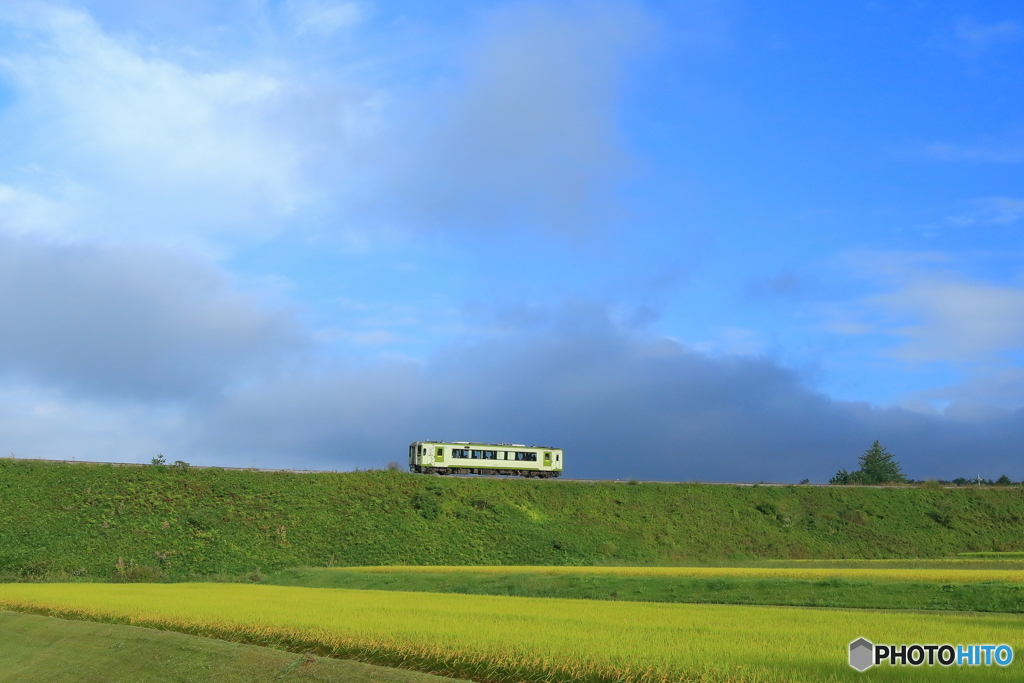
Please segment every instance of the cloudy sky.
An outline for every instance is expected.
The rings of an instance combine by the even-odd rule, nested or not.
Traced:
[[[879,438],[913,478],[1024,476],[1024,13],[1014,2],[749,2],[744,0],[535,2],[260,0],[6,0],[0,4],[0,453],[24,457],[145,462],[158,453],[195,464],[344,469],[403,461],[408,442],[430,438],[552,444],[566,448],[568,476],[725,481],[824,481]]]

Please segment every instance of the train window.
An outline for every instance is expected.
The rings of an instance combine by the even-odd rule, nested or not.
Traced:
[[[483,459],[483,455],[484,451],[480,450],[472,450],[472,459]]]
[[[504,460],[508,460],[508,452],[506,451],[505,450],[502,454],[502,459]]]
[[[556,462],[559,461],[560,461],[560,454],[558,453],[556,453],[555,458]]]
[[[516,452],[516,461],[529,461],[533,462],[537,461],[537,454],[533,452]]]
[[[452,449],[452,458],[460,458],[464,459],[469,457],[469,451],[465,449]]]
[[[496,460],[497,458],[497,451],[484,451],[484,457],[485,459],[489,459]]]

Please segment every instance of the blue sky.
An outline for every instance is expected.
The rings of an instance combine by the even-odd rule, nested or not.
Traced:
[[[825,480],[879,438],[915,477],[1024,476],[1019,450],[1024,434],[1024,287],[1020,230],[1024,209],[1024,14],[1012,3],[480,2],[178,1],[13,2],[0,7],[0,400],[0,449],[24,457],[147,461],[158,452],[195,463],[348,469],[401,460],[405,444],[421,438],[554,443],[567,449],[571,474],[680,480]]]

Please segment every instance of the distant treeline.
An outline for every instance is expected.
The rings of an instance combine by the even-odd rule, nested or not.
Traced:
[[[829,484],[851,485],[915,484],[950,485],[964,486],[969,484],[995,486],[1007,486],[1020,485],[1004,474],[994,481],[981,479],[979,475],[976,479],[958,478],[950,481],[936,480],[915,481],[907,478],[902,471],[901,467],[894,454],[889,452],[876,440],[858,459],[859,469],[852,472],[841,469],[829,480]]]

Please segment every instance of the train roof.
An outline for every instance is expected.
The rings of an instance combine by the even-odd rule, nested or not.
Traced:
[[[530,445],[510,443],[493,443],[481,442],[459,441],[431,440],[423,440],[412,443],[430,443],[458,445],[477,446],[515,447],[522,448],[528,448],[562,450],[561,448],[545,445]]]

